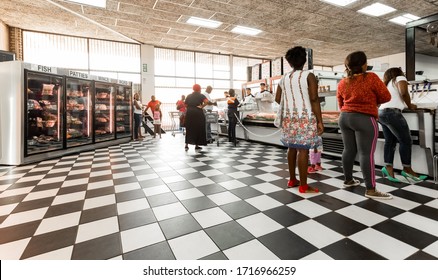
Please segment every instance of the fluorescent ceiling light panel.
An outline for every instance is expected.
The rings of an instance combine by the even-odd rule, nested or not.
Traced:
[[[389,6],[380,3],[376,3],[359,10],[358,11],[358,12],[372,16],[377,16],[375,17],[381,16],[397,10]]]
[[[106,0],[67,0],[67,2],[71,2],[81,4],[103,8],[106,8]]]
[[[405,14],[401,16],[399,16],[389,20],[391,22],[401,25],[405,25],[409,22],[420,19],[418,18],[420,17],[415,16],[411,14]]]
[[[320,0],[320,1],[328,3],[333,5],[340,6],[346,6],[354,2],[356,2],[359,0]]]
[[[196,17],[190,17],[187,21],[187,23],[194,25],[210,28],[215,28],[219,27],[222,23],[222,22],[212,20]]]
[[[232,32],[246,35],[250,35],[253,36],[258,34],[262,32],[262,30],[252,28],[241,26],[236,26],[230,31]]]

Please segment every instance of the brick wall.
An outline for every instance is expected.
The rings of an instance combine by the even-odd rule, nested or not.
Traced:
[[[11,27],[9,29],[10,36],[9,40],[10,44],[10,51],[15,53],[16,57],[16,60],[23,60],[23,34],[21,28]]]

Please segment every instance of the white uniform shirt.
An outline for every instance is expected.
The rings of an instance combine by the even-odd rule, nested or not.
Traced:
[[[380,105],[379,109],[392,108],[396,108],[402,110],[407,107],[407,106],[402,98],[397,86],[397,84],[401,81],[407,81],[406,77],[402,76],[398,76],[393,84],[392,80],[388,83],[387,87],[391,95],[391,100],[385,103]]]
[[[256,99],[259,111],[259,112],[268,113],[272,113],[273,111],[272,104],[274,99],[273,94],[266,90],[263,91],[258,93],[257,92],[255,99]]]

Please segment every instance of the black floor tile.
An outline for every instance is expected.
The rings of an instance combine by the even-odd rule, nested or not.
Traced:
[[[167,240],[171,239],[187,234],[203,229],[195,219],[194,219],[192,215],[186,214],[162,221],[159,222],[161,228]]]
[[[156,221],[156,219],[153,213],[152,209],[143,209],[145,210],[141,210],[124,214],[118,216],[119,221],[120,231],[123,231],[138,227],[152,223]]]
[[[171,192],[167,192],[169,193],[165,193],[151,196],[147,197],[147,199],[151,207],[157,207],[159,206],[173,203],[178,202],[178,198]]]
[[[217,206],[212,200],[207,197],[203,196],[204,197],[198,197],[185,200],[181,201],[181,202],[188,211],[192,213],[195,212],[215,207]]]
[[[366,226],[359,222],[355,221],[335,212],[331,212],[314,218],[316,221],[341,234],[341,235],[348,236],[352,235],[367,228]]]
[[[72,256],[72,260],[103,260],[113,258],[122,254],[122,249],[120,235],[118,232],[113,234],[109,235],[87,241],[80,243],[74,245]]]
[[[271,218],[283,226],[286,227],[303,222],[309,219],[308,218],[308,217],[298,212],[287,206],[281,206],[279,207],[274,208],[264,211],[263,213]]]
[[[261,212],[259,210],[250,204],[245,201],[238,201],[230,203],[223,205],[219,207],[224,211],[231,217],[235,220],[251,215]]]
[[[115,204],[105,206],[88,209],[83,211],[80,220],[80,224],[83,224],[115,216],[117,216],[117,208]]]
[[[215,226],[208,228],[205,230],[210,237],[221,250],[225,250],[227,249],[254,239],[254,236],[250,233],[243,227],[235,221],[232,221]]]
[[[123,257],[124,260],[175,260],[175,258],[167,242],[162,242],[155,244],[124,254]]]
[[[270,250],[278,257],[283,260],[297,260],[317,251],[319,249],[314,246],[303,239],[299,236],[287,229],[282,229],[260,237],[257,239]]]
[[[347,238],[346,238],[325,247],[320,250],[334,259],[339,260],[382,260],[386,259],[357,243]]]

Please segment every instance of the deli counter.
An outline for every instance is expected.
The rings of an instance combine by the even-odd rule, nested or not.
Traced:
[[[90,76],[86,73],[71,71],[66,69],[30,64],[19,61],[0,62],[0,165],[18,165],[36,162],[65,155],[127,142],[131,141],[132,121],[132,87],[130,82],[109,79],[104,77]]]

